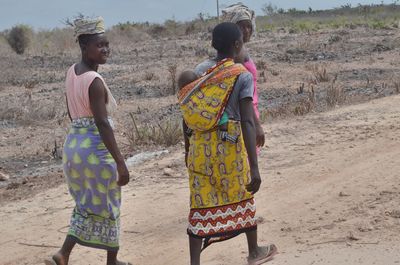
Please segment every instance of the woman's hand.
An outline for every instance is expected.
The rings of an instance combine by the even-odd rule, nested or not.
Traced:
[[[129,172],[125,163],[126,162],[119,162],[121,163],[117,163],[117,169],[118,173],[117,180],[117,184],[120,186],[124,186],[127,184],[128,184],[130,178],[129,176]]]
[[[256,122],[256,143],[257,147],[263,147],[265,143],[265,134],[263,129],[259,122]]]
[[[254,120],[255,115],[254,112],[252,100],[251,98],[246,98],[239,101],[240,107],[241,121],[243,138],[246,149],[248,155],[248,159],[250,168],[251,179],[250,183],[246,185],[246,190],[254,194],[259,190],[261,183],[261,179],[258,167],[258,164],[256,148],[256,123]]]
[[[258,192],[259,189],[262,181],[260,176],[259,171],[258,169],[252,169],[251,172],[251,181],[250,183],[246,185],[246,190],[252,194],[253,195]]]

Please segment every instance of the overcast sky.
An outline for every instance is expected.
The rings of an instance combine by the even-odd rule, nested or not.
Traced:
[[[103,16],[108,27],[116,24],[120,22],[132,21],[137,22],[162,22],[168,19],[174,18],[177,20],[190,20],[200,13],[216,14],[216,0],[62,0],[0,0],[0,31],[21,23],[30,25],[37,29],[49,29],[57,27],[63,27],[62,20],[80,13],[91,16],[94,15],[99,15]],[[324,9],[341,6],[349,3],[355,6],[359,3],[365,4],[380,3],[381,1],[363,0],[356,1],[348,0],[333,0],[329,1],[315,0],[292,1],[286,0],[240,0],[255,10],[258,15],[262,14],[261,7],[267,3],[272,3],[272,4],[285,9],[294,7],[301,9],[306,9],[310,7],[314,9]],[[230,0],[219,0],[220,6],[224,6],[238,2],[239,0],[234,1]],[[391,3],[394,1],[383,1],[385,3]]]

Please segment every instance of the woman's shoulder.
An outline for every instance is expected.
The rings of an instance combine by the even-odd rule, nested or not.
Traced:
[[[248,53],[245,57],[244,62],[245,65],[250,65],[255,68],[256,68],[255,62],[253,60],[249,54]]]
[[[90,79],[92,77],[101,77],[101,75],[97,72],[93,70],[89,70],[85,67],[80,66],[79,64],[75,63],[69,68],[68,73],[77,77],[89,78]]]
[[[66,73],[67,77],[71,76],[75,76],[76,75],[75,72],[75,64],[73,64],[73,65],[69,67]]]
[[[238,76],[238,82],[242,82],[246,83],[251,82],[253,81],[253,77],[251,73],[248,71],[246,71],[242,73]]]
[[[98,78],[102,83],[106,83],[105,82],[103,78],[102,75],[95,71],[90,71],[86,72],[81,75],[84,80],[90,84],[93,83],[94,80]]]

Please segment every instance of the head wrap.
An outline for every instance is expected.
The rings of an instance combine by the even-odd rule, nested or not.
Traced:
[[[222,17],[224,21],[228,22],[237,23],[244,20],[250,20],[252,24],[253,29],[253,33],[255,33],[256,29],[256,19],[255,12],[240,2],[227,7],[222,10]]]
[[[98,34],[103,33],[105,32],[105,28],[104,21],[102,17],[97,17],[95,18],[79,18],[74,20],[75,37],[79,37],[80,35],[89,34]]]

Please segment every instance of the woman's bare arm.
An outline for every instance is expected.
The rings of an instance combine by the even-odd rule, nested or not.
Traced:
[[[129,173],[126,167],[124,159],[117,145],[111,125],[109,124],[106,107],[106,91],[103,82],[97,77],[92,83],[89,88],[89,96],[92,113],[93,113],[96,125],[98,127],[100,135],[106,147],[116,162],[119,175],[118,184],[122,186],[127,184],[129,181]]]
[[[261,180],[259,172],[258,165],[256,146],[256,131],[254,119],[254,114],[253,103],[251,98],[245,98],[239,101],[241,120],[241,124],[243,137],[248,156],[250,166],[251,176],[251,182],[246,186],[247,190],[253,194],[257,192],[261,184]]]

